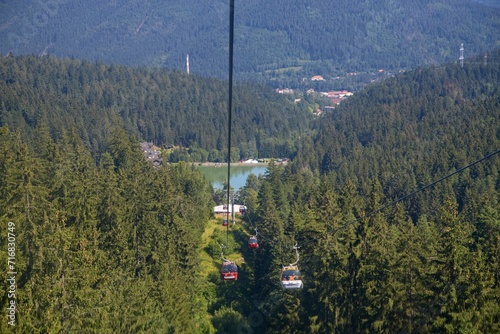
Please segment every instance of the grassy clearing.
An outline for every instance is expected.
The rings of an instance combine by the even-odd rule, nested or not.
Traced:
[[[214,241],[221,243],[225,243],[226,237],[226,227],[222,226],[222,218],[217,218],[209,221],[201,237],[202,239],[202,245],[199,251],[201,262],[200,274],[206,279],[210,274],[217,273],[221,264],[220,251],[217,250],[216,256],[214,256],[214,251],[209,249],[214,246]],[[241,238],[235,238],[235,234],[239,235],[248,234],[245,230],[240,219],[236,217],[236,224],[230,224],[229,229],[229,247],[225,248],[224,256],[225,258],[235,262],[239,265],[244,262],[244,258],[240,247],[246,247],[246,244],[241,244]]]
[[[201,267],[200,274],[201,272],[202,277],[207,278],[209,274],[218,271],[218,267],[215,261],[211,256],[206,250],[206,248],[211,240],[215,230],[217,227],[218,223],[216,219],[214,219],[209,221],[201,237],[202,239],[202,246],[199,253],[201,261],[200,267]]]
[[[226,321],[238,320],[234,324],[234,328],[240,325],[241,319],[247,319],[247,315],[257,310],[251,300],[251,296],[256,293],[253,291],[254,283],[254,276],[253,269],[255,261],[255,251],[248,248],[248,239],[250,235],[246,223],[237,217],[234,226],[231,221],[226,237],[227,228],[222,225],[223,218],[219,217],[208,222],[201,237],[202,245],[199,251],[201,261],[200,266],[200,273],[202,280],[203,297],[206,304],[206,315],[205,320],[209,325],[210,329],[207,333],[216,333],[220,328],[214,328],[220,321],[221,316],[226,318],[226,314],[237,317]],[[225,249],[224,257],[237,263],[239,276],[237,281],[225,281],[219,278],[219,272],[221,264],[220,247],[221,242],[230,245]]]

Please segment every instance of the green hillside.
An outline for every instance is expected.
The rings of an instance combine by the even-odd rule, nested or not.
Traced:
[[[361,185],[377,177],[386,188],[387,194],[406,192],[413,187],[421,186],[435,175],[442,175],[499,147],[500,110],[498,106],[500,79],[500,50],[490,53],[486,65],[482,56],[472,58],[462,67],[458,64],[448,64],[440,66],[420,68],[387,80],[380,84],[374,84],[359,92],[317,123],[317,136],[311,146],[303,150],[302,158],[314,169],[318,169],[325,173],[332,173],[337,181],[341,183],[354,175]]]
[[[368,86],[310,125],[306,112],[279,94],[251,85],[241,85],[235,97],[235,113],[241,112],[235,138],[259,142],[265,134],[264,149],[293,147],[294,159],[286,165],[270,163],[264,177],[250,176],[239,197],[250,211],[225,230],[213,213],[213,190],[197,169],[181,162],[156,169],[144,159],[138,140],[160,137],[217,149],[217,141],[198,140],[219,133],[226,122],[212,122],[225,87],[215,80],[166,71],[33,56],[1,58],[0,65],[0,227],[0,260],[10,267],[0,273],[2,321],[0,333],[242,333],[496,333],[500,331],[500,81],[500,51],[469,59],[462,67],[455,63],[419,68]],[[281,289],[280,268],[298,260],[304,287],[294,292]],[[220,280],[221,244],[226,246],[224,255],[239,265],[239,280],[229,282]],[[246,243],[257,228],[260,248],[251,250]],[[498,153],[446,178],[442,178],[493,152]],[[189,142],[185,135],[200,136]],[[196,119],[181,110],[191,110]]]
[[[318,123],[316,139],[302,143],[298,156],[287,167],[271,166],[263,179],[255,181],[244,190],[244,200],[253,210],[247,221],[257,227],[261,238],[261,253],[253,268],[255,278],[252,299],[262,315],[262,323],[252,329],[268,333],[492,333],[500,331],[500,308],[498,302],[500,294],[500,81],[500,55],[498,51],[491,54],[489,65],[484,65],[481,56],[462,68],[457,64],[421,68],[363,89]],[[281,290],[278,278],[279,267],[295,260],[293,245],[299,246],[299,264],[305,289],[288,293]],[[497,153],[453,175],[450,175],[491,153]]]
[[[467,56],[491,50],[499,46],[500,29],[497,20],[500,8],[492,1],[453,0],[381,1],[320,1],[281,0],[272,2],[250,1],[235,4],[235,77],[240,80],[256,80],[278,87],[302,87],[304,79],[316,75],[322,75],[329,79],[343,77],[349,72],[372,72],[382,69],[393,71],[457,60],[461,43],[465,44]],[[4,54],[49,54],[116,64],[158,66],[185,71],[187,53],[190,58],[190,71],[200,75],[227,78],[228,51],[228,4],[224,2],[202,1],[139,1],[135,0],[95,1],[54,0],[48,1],[1,2],[0,51]],[[331,81],[331,85],[353,85],[352,80]]]
[[[32,129],[44,125],[48,127],[54,139],[60,139],[67,130],[74,127],[94,156],[99,156],[109,144],[109,133],[112,128],[122,128],[139,140],[150,141],[158,145],[189,147],[198,161],[226,161],[228,131],[227,84],[219,80],[160,69],[136,68],[50,57],[22,56],[0,58],[0,125],[7,125],[14,129],[22,129],[24,136],[32,137]],[[295,143],[302,132],[306,133],[312,117],[305,104],[295,105],[293,99],[276,93],[267,87],[247,84],[241,84],[234,87],[232,129],[234,152],[233,160],[275,156],[287,157],[295,152]]]

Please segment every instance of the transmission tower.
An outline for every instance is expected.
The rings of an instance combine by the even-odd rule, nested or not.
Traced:
[[[459,58],[460,62],[460,66],[463,67],[464,57],[464,47],[462,42],[460,49],[460,56]]]
[[[187,54],[186,59],[186,64],[187,74],[189,75],[190,70],[189,65],[189,54]]]

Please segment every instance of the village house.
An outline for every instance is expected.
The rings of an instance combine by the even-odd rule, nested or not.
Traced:
[[[294,94],[294,93],[293,89],[288,88],[280,89],[279,88],[275,90],[277,93],[282,94]]]
[[[346,90],[341,90],[343,91],[331,91],[327,93],[327,96],[330,98],[342,98],[347,96],[351,96],[352,94],[352,93]]]
[[[160,167],[163,161],[163,160],[160,156],[160,150],[156,149],[156,148],[152,142],[142,142],[140,143],[141,149],[146,159],[152,163],[155,168],[156,168]]]
[[[314,81],[325,81],[325,80],[322,76],[318,75],[316,75],[312,77],[311,80]]]
[[[331,101],[333,104],[338,105],[339,105],[342,100],[341,98],[332,98]]]

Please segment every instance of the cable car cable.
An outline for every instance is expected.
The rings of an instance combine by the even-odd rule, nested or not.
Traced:
[[[234,33],[234,0],[230,0],[230,5],[229,12],[230,16],[229,25],[229,73],[228,100],[228,142],[227,165],[228,169],[227,170],[227,218],[229,224],[230,195],[230,173],[231,151],[232,115],[232,104],[233,82],[233,55]],[[228,243],[228,235],[229,225],[226,226],[226,243]],[[231,206],[231,213],[233,209]]]

